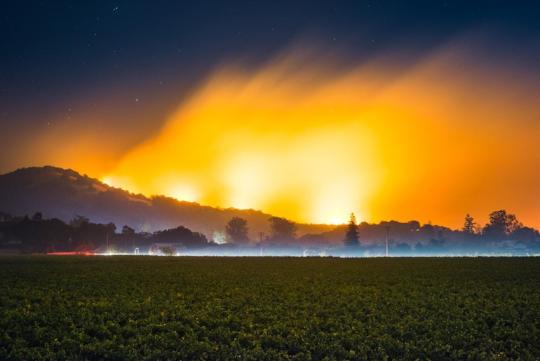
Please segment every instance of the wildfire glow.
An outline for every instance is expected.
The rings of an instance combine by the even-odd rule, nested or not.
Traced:
[[[482,198],[482,206],[488,211],[503,203],[489,202],[488,194],[482,193],[486,177],[498,177],[500,164],[495,161],[509,158],[508,147],[518,146],[521,151],[534,146],[534,135],[538,136],[538,125],[513,126],[513,139],[505,139],[506,150],[495,147],[507,127],[506,119],[512,115],[520,125],[534,118],[535,112],[521,110],[516,118],[515,108],[522,100],[509,104],[498,88],[481,88],[488,75],[475,72],[475,82],[469,82],[469,74],[452,71],[452,57],[437,54],[405,71],[371,63],[349,70],[328,72],[331,64],[305,65],[306,57],[290,56],[272,62],[254,73],[227,68],[219,69],[185,101],[157,134],[129,151],[106,177],[107,183],[145,194],[167,194],[176,198],[216,206],[260,209],[270,213],[305,222],[345,223],[350,212],[355,212],[360,220],[376,220],[385,217],[400,219],[418,218],[418,214],[433,214],[438,221],[453,224],[466,212],[461,208],[452,208],[454,204],[462,204],[471,198]]]

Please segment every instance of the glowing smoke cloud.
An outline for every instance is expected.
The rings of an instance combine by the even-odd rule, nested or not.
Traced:
[[[165,194],[181,199],[215,206],[259,209],[298,221],[332,223],[345,222],[350,212],[355,212],[360,220],[377,220],[391,213],[398,219],[412,219],[428,210],[439,221],[455,224],[463,217],[463,202],[473,195],[488,211],[497,207],[489,201],[489,192],[480,192],[487,187],[485,178],[496,179],[505,171],[498,159],[516,159],[516,154],[534,143],[540,133],[538,126],[527,123],[539,113],[524,100],[508,100],[507,93],[501,85],[483,88],[487,80],[494,82],[490,74],[453,67],[459,59],[450,52],[441,52],[419,62],[405,72],[374,62],[343,71],[328,71],[337,65],[321,61],[314,65],[306,65],[307,57],[295,55],[284,56],[253,72],[231,67],[219,69],[184,102],[158,133],[126,154],[106,177],[108,183],[146,194]],[[511,125],[504,120],[515,115],[517,106],[522,108],[516,121],[529,124],[522,129],[513,125],[513,139],[505,139],[507,147],[504,151],[493,146]],[[520,146],[513,154],[507,150],[516,145]],[[509,195],[507,207],[514,205]],[[444,215],[437,213],[443,207]]]

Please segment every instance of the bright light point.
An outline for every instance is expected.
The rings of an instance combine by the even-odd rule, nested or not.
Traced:
[[[214,231],[216,232],[213,232],[212,239],[216,244],[223,244],[227,243],[226,235],[225,232],[218,231]]]
[[[134,184],[129,176],[124,176],[108,175],[101,178],[101,182],[105,184],[110,187],[121,188],[130,192],[135,193],[141,193],[140,189]]]
[[[330,216],[328,217],[323,219],[322,223],[327,224],[337,225],[344,224],[346,223],[346,219],[342,217],[334,216]]]
[[[176,199],[182,201],[195,202],[199,199],[197,192],[195,188],[188,185],[178,185],[176,186],[175,186],[167,192],[168,195]]]
[[[111,178],[107,176],[106,176],[101,179],[101,182],[107,185],[107,186],[114,187],[114,186],[113,182]]]

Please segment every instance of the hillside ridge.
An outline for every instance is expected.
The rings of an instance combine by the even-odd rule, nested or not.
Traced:
[[[213,233],[222,231],[229,219],[236,216],[244,218],[249,222],[251,238],[258,238],[260,232],[268,233],[268,219],[271,215],[258,210],[212,207],[194,202],[182,201],[162,195],[148,197],[141,194],[135,194],[123,189],[110,186],[97,179],[70,169],[48,165],[39,167],[25,167],[0,175],[0,210],[17,215],[24,215],[40,212],[47,217],[56,217],[67,222],[79,214],[97,222],[114,222],[119,228],[125,224],[139,231],[151,231],[183,225],[212,237]],[[324,225],[298,224],[299,234],[324,232],[332,230],[336,226]]]

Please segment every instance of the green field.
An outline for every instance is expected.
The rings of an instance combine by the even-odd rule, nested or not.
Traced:
[[[386,359],[477,360],[540,360],[540,258],[449,259],[205,258],[125,257],[0,257],[0,360],[67,359],[112,360],[281,360],[382,360]]]

